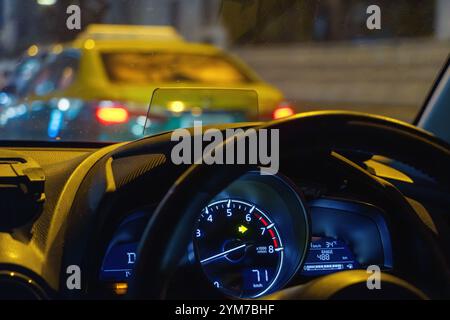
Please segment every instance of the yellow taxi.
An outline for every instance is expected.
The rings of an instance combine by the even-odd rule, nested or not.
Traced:
[[[83,52],[80,63],[79,78],[74,84],[73,90],[80,90],[85,96],[93,95],[97,97],[102,95],[117,99],[148,103],[153,88],[172,86],[186,86],[240,88],[255,90],[259,98],[259,105],[261,114],[273,111],[278,104],[283,101],[283,95],[279,90],[260,79],[250,68],[237,58],[212,45],[186,42],[170,27],[121,26],[101,25],[91,25],[87,30],[76,42]],[[150,41],[141,41],[147,37]],[[95,91],[89,90],[95,87]]]
[[[91,25],[71,43],[66,45],[57,44],[53,47],[46,63],[28,86],[27,102],[34,105],[28,108],[41,112],[41,116],[34,114],[32,118],[48,117],[47,139],[62,137],[76,139],[96,138],[103,140],[125,140],[124,132],[130,134],[129,138],[134,139],[142,133],[143,118],[147,113],[154,91],[159,88],[221,88],[254,91],[258,101],[247,108],[259,109],[251,112],[264,120],[289,116],[294,110],[283,102],[284,98],[279,90],[260,79],[250,68],[237,58],[212,45],[187,42],[172,27],[157,26]],[[230,115],[226,111],[233,109],[233,102],[224,95],[219,99],[224,116],[217,118],[218,122],[256,120],[243,118],[229,119]],[[39,47],[33,46],[28,53],[33,56],[39,53]],[[157,130],[174,129],[163,125]],[[123,130],[127,123],[130,130]],[[36,132],[42,132],[41,128]]]

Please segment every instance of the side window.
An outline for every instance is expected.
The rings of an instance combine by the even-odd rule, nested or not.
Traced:
[[[63,90],[70,86],[73,82],[79,66],[79,57],[75,55],[71,55],[63,53],[56,56],[50,56],[44,66],[37,75],[31,85],[29,93],[41,96],[49,94],[55,91]]]

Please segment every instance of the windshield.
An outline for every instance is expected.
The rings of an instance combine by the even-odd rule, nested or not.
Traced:
[[[415,119],[450,52],[450,0],[351,1],[347,0],[210,0],[198,1],[180,0],[116,1],[98,0],[71,2],[59,0],[32,0],[14,1],[0,0],[0,140],[75,141],[127,141],[182,127],[192,126],[196,120],[211,124],[279,119],[297,113],[319,110],[351,110],[386,116],[409,122]]]

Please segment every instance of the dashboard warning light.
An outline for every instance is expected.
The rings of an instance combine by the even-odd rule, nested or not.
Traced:
[[[249,229],[242,225],[238,227],[238,229],[239,233],[243,234]]]
[[[116,283],[113,285],[113,289],[115,293],[115,294],[120,295],[125,295],[127,293],[128,289],[128,284],[126,283]]]

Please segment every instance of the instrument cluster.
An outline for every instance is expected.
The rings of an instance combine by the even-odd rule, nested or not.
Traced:
[[[365,268],[369,265],[375,264],[386,270],[392,268],[392,255],[389,234],[383,211],[369,204],[344,199],[322,198],[307,201],[294,183],[284,176],[265,176],[250,171],[213,198],[208,205],[201,211],[192,232],[192,243],[187,249],[192,264],[198,264],[211,284],[226,296],[237,298],[258,298],[293,284],[303,283],[322,275],[345,270]],[[107,248],[99,274],[100,282],[125,285],[133,272],[133,266],[137,257],[137,245],[151,213],[137,210],[122,221]]]

